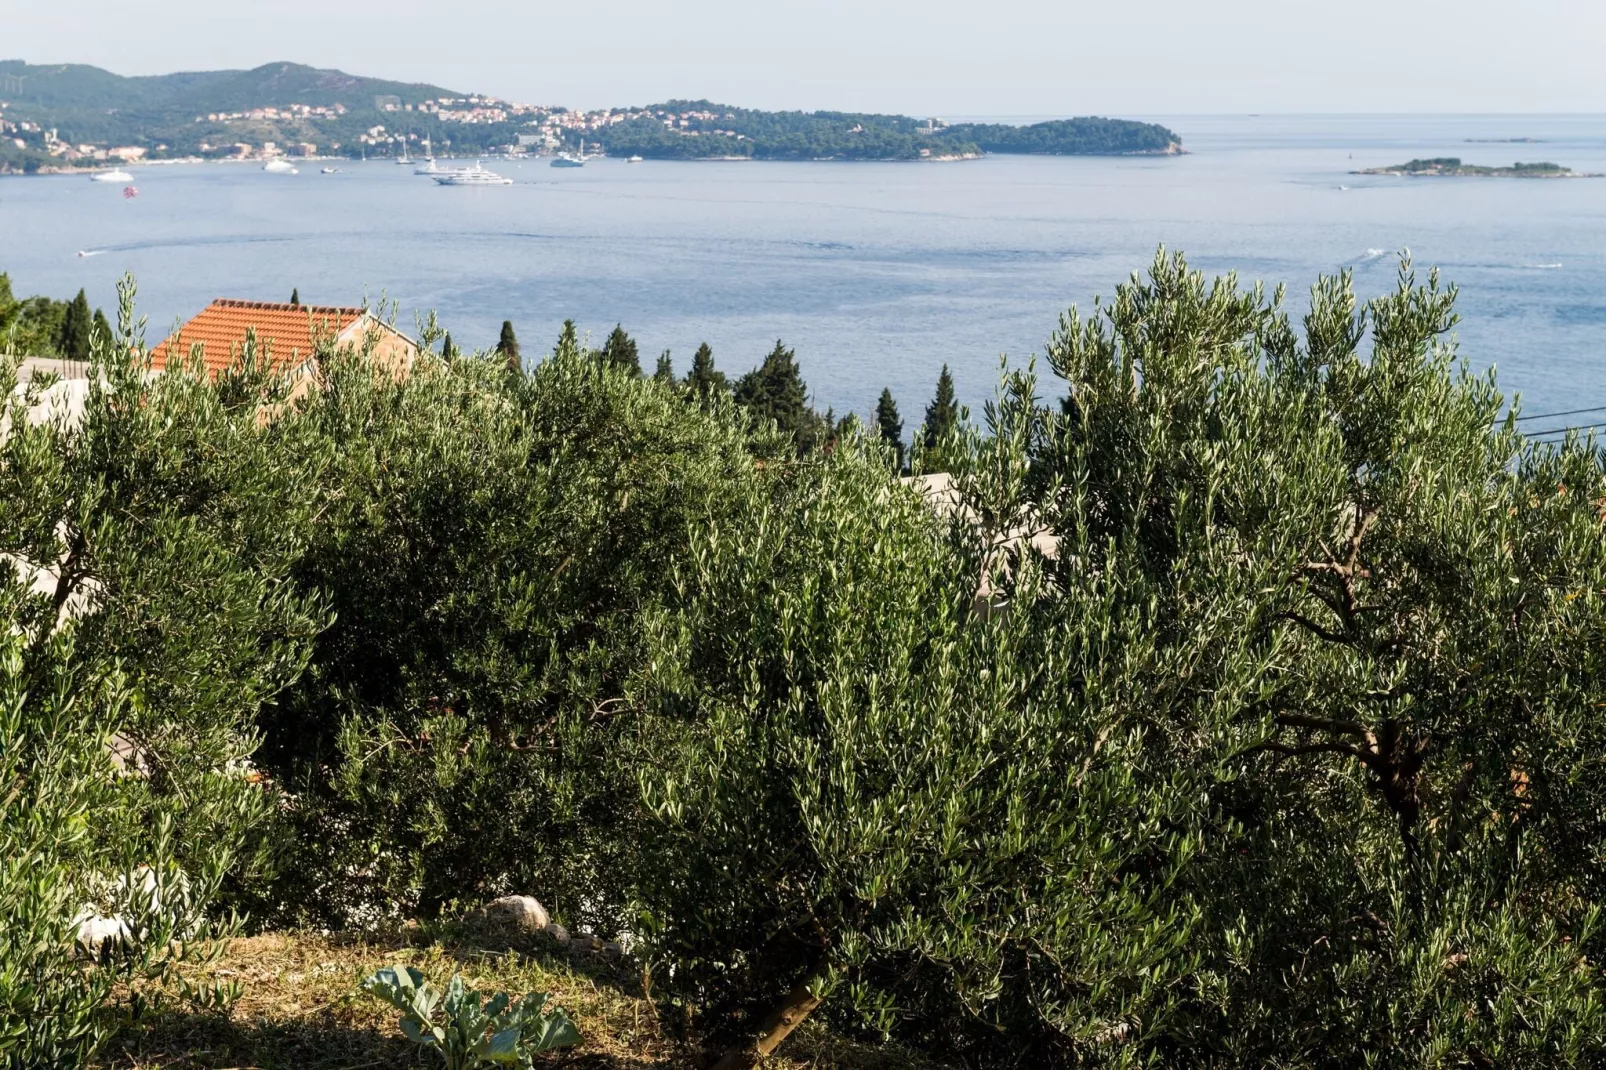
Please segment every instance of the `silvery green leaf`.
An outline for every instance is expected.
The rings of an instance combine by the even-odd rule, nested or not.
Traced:
[[[506,1064],[517,1063],[521,1057],[519,1051],[520,1029],[515,1027],[503,1030],[493,1035],[485,1046],[482,1055],[492,1062]]]
[[[411,1016],[404,1016],[400,1022],[400,1027],[409,1040],[421,1044],[426,1043],[423,1028],[425,1024]]]
[[[574,1024],[559,1010],[542,1017],[537,1025],[525,1030],[526,1050],[533,1054],[540,1053],[579,1044],[582,1038]]]

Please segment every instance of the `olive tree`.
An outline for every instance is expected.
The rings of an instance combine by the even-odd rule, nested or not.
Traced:
[[[1162,256],[1093,318],[1066,317],[1047,351],[1069,394],[1041,438],[1033,468],[1035,502],[1066,541],[1053,571],[1066,596],[1043,612],[1068,614],[1090,578],[1126,574],[1144,601],[1111,609],[1149,612],[1160,648],[1204,643],[1219,653],[1189,670],[1177,699],[1149,711],[1145,731],[1183,741],[1214,782],[1202,804],[1212,830],[1189,881],[1201,910],[1193,995],[1173,1007],[1153,1051],[1221,1065],[1558,1065],[1599,1059],[1603,1027],[1597,959],[1603,801],[1600,648],[1606,563],[1601,454],[1587,442],[1535,447],[1523,441],[1490,376],[1471,376],[1448,343],[1455,293],[1403,266],[1396,291],[1360,305],[1346,276],[1319,281],[1299,333],[1275,296],[1190,272],[1182,258]],[[1239,687],[1243,663],[1253,664],[1253,687]]]
[[[300,671],[308,637],[325,622],[316,605],[283,582],[305,519],[304,460],[291,427],[261,418],[288,386],[258,369],[253,344],[217,387],[194,365],[152,375],[132,307],[132,283],[124,283],[119,338],[97,332],[91,377],[81,385],[82,409],[54,404],[71,391],[45,379],[18,389],[15,359],[0,362],[0,391],[7,399],[0,431],[0,667],[0,754],[7,790],[0,808],[0,897],[8,923],[0,943],[0,1050],[16,1065],[77,1065],[104,1035],[110,997],[141,1005],[161,980],[197,998],[169,969],[204,946],[226,881],[248,878],[274,797],[249,766],[259,706]]]

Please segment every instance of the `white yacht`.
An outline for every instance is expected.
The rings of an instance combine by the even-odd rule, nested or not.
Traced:
[[[437,184],[455,186],[512,185],[513,180],[483,168],[477,161],[475,167],[443,172],[433,177]]]
[[[639,155],[632,155],[627,160],[628,163],[634,164],[643,162],[644,158]]]
[[[96,173],[90,176],[91,181],[109,183],[129,183],[133,181],[133,176],[120,169],[114,169],[110,171]]]
[[[289,161],[282,158],[275,158],[268,161],[261,169],[265,172],[280,174],[298,174],[298,170]]]

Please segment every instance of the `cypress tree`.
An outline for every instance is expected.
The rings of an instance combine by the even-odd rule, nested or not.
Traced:
[[[509,369],[515,371],[522,369],[519,346],[511,320],[504,320],[497,345],[495,350],[502,355]]]
[[[293,306],[299,307],[301,303],[299,297],[299,293],[298,288],[293,288],[289,303]]]
[[[658,382],[671,385],[675,382],[670,350],[666,349],[659,355],[653,379]]]
[[[711,347],[704,341],[699,346],[694,355],[691,369],[685,381],[688,393],[698,401],[707,403],[716,392],[723,393],[730,390],[726,375],[716,369]]]
[[[604,362],[625,370],[634,377],[639,377],[642,373],[639,357],[637,343],[622,329],[622,325],[616,325],[606,340],[602,353]]]
[[[441,354],[444,359],[451,360],[459,356],[459,352],[453,341],[449,331],[444,334]]]
[[[109,342],[113,339],[114,335],[111,327],[103,312],[97,308],[94,313],[93,320],[93,334]]]
[[[959,421],[959,413],[953,381],[948,367],[945,363],[939,377],[934,398],[926,410],[924,426],[924,444],[927,449],[935,449],[946,436],[956,429]]]
[[[554,350],[554,356],[558,358],[570,358],[580,355],[582,351],[577,327],[573,319],[566,319],[560,331],[560,336]]]
[[[91,331],[93,320],[84,289],[80,290],[67,306],[61,325],[57,348],[62,356],[75,360],[89,360]]]
[[[801,454],[820,444],[829,428],[821,426],[823,418],[808,405],[806,387],[795,358],[795,351],[785,347],[778,339],[776,345],[760,366],[742,377],[735,387],[735,399],[757,420],[773,420],[781,431],[793,437]]]
[[[893,449],[899,471],[903,469],[905,447],[902,438],[903,424],[894,399],[889,388],[884,388],[877,403],[875,415],[879,438]]]

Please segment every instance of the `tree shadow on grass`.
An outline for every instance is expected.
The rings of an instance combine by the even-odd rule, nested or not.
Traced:
[[[108,1068],[150,1070],[218,1070],[249,1067],[259,1070],[351,1070],[361,1067],[425,1068],[430,1065],[414,1045],[371,1028],[356,1028],[340,1023],[315,1019],[290,1022],[237,1022],[219,1014],[166,1012],[123,1029],[101,1054],[96,1065]]]
[[[105,1070],[379,1070],[440,1070],[440,1058],[403,1039],[369,1028],[354,1027],[315,1016],[301,1021],[238,1022],[218,1014],[168,1012],[122,1031],[92,1065]],[[613,1053],[588,1052],[583,1049],[536,1058],[536,1067],[567,1070],[662,1070],[686,1064],[645,1060]]]

